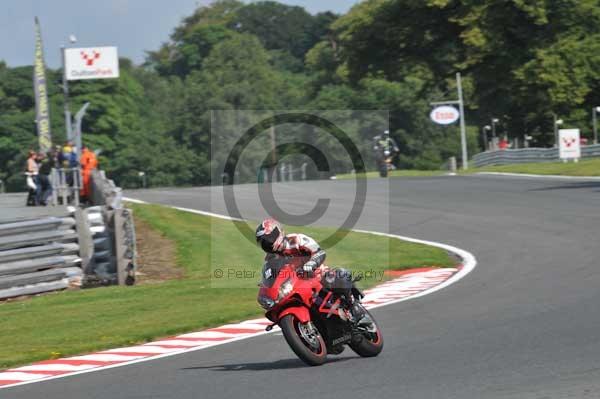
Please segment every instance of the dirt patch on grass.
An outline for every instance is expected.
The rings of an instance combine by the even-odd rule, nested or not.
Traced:
[[[155,230],[147,223],[139,218],[135,218],[136,239],[138,272],[136,276],[136,284],[151,284],[173,279],[179,279],[184,277],[184,270],[176,265],[176,248],[175,243],[165,237],[159,232]]]

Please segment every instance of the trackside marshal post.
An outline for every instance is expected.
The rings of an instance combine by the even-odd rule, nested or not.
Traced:
[[[50,120],[49,107],[47,91],[47,84],[43,52],[41,33],[39,22],[37,17],[35,18],[36,40],[35,44],[34,65],[33,82],[35,98],[36,121],[39,145],[39,151],[46,153],[51,149],[52,143],[50,125]]]

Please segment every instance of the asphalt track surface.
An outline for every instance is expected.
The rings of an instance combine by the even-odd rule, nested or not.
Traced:
[[[348,351],[322,367],[308,368],[295,358],[281,336],[273,334],[164,359],[2,390],[0,398],[214,398],[460,398],[600,398],[600,268],[598,243],[600,227],[600,182],[474,176],[390,179],[389,190],[385,180],[369,180],[366,213],[355,227],[383,231],[451,244],[473,252],[478,260],[477,268],[458,283],[428,296],[374,310],[386,339],[384,351],[378,358],[360,359]],[[331,198],[332,215],[326,214],[318,223],[334,226],[344,216],[336,212],[349,208],[353,197],[353,181],[276,184],[276,199],[287,211],[300,213],[313,206],[315,196]],[[190,208],[226,212],[221,202],[208,197],[218,189],[196,188],[175,190],[149,190],[125,193],[132,198]],[[235,192],[244,217],[260,218],[264,213],[255,196],[255,186],[239,186]]]

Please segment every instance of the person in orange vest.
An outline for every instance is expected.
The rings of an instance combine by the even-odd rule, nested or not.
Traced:
[[[94,152],[84,145],[82,148],[82,153],[80,157],[80,162],[82,174],[82,187],[80,191],[80,195],[83,200],[89,200],[91,193],[91,174],[92,170],[96,169],[98,165],[97,157]]]

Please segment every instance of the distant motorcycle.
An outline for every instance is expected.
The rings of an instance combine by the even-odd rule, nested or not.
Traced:
[[[377,356],[383,348],[383,338],[379,328],[371,314],[360,303],[363,295],[353,282],[350,296],[323,283],[322,272],[327,272],[326,268],[319,269],[309,277],[302,274],[302,259],[294,258],[275,257],[265,262],[262,272],[262,279],[258,295],[258,302],[266,311],[266,317],[274,323],[266,328],[270,331],[275,325],[279,325],[289,346],[300,359],[310,366],[316,366],[325,363],[328,354],[341,354],[347,345],[360,356],[365,357]],[[364,316],[355,321],[350,310],[352,306],[361,306]]]
[[[380,177],[387,177],[390,171],[397,169],[393,163],[393,154],[388,150],[384,150],[382,155],[379,158],[378,164]]]
[[[375,158],[380,177],[387,177],[389,172],[396,169],[393,163],[393,158],[399,153],[399,149],[394,139],[390,135],[389,130],[385,130],[383,133],[374,137],[373,149],[375,153]]]

